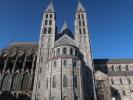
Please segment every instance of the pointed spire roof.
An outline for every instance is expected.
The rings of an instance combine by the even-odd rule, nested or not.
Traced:
[[[54,5],[53,6],[53,1],[51,0],[45,11],[46,12],[55,12]]]
[[[61,33],[60,31],[61,34],[66,28],[67,30],[68,26],[66,20],[66,18],[64,22],[64,23],[61,29]]]
[[[84,7],[81,3],[80,0],[78,0],[78,4],[77,11],[86,11]]]

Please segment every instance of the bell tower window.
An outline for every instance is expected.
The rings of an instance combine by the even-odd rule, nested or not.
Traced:
[[[51,19],[53,17],[51,13],[50,16]]]
[[[47,30],[48,29],[44,28],[44,34],[46,34]]]
[[[48,14],[47,13],[45,17],[48,18]]]
[[[51,33],[51,27],[49,27],[48,32],[50,35]]]
[[[49,24],[48,23],[48,20],[45,20],[45,25]]]
[[[52,20],[50,20],[49,23],[49,25],[52,25]]]

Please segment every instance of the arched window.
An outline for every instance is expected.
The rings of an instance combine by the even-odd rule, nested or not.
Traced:
[[[52,96],[52,100],[55,100],[54,96],[53,98]]]
[[[45,17],[48,18],[48,14],[46,14]]]
[[[81,21],[79,21],[79,26],[81,26]]]
[[[47,77],[46,84],[46,89],[48,89],[48,79]]]
[[[84,34],[86,34],[86,29],[84,27],[83,30]]]
[[[63,66],[66,66],[67,64],[67,60],[64,60],[63,62]]]
[[[70,54],[73,55],[73,48],[70,48]]]
[[[126,93],[124,89],[122,92],[125,97]]]
[[[63,54],[67,54],[67,48],[63,48]]]
[[[111,79],[111,84],[114,85],[114,81],[115,80]]]
[[[78,96],[77,97],[76,95],[75,100],[78,100]]]
[[[123,82],[121,78],[120,80],[120,84],[123,84]]]
[[[114,65],[112,65],[111,68],[112,71],[116,71],[114,69]]]
[[[13,91],[20,91],[21,89],[22,78],[20,74],[15,74],[13,78],[11,89]]]
[[[82,13],[82,19],[84,19],[84,15]]]
[[[119,71],[122,71],[121,66],[120,64],[119,67]]]
[[[128,65],[127,64],[125,68],[127,72],[128,71],[129,71]]]
[[[80,14],[78,14],[78,19],[80,19]]]
[[[52,16],[54,15],[50,14],[50,18],[54,17]]]
[[[54,61],[54,67],[58,66],[57,65],[56,61]]]
[[[6,74],[3,78],[2,83],[2,89],[0,90],[5,91],[9,91],[10,89],[11,77],[11,75],[10,74]]]
[[[52,27],[49,27],[48,32],[48,34],[51,34],[52,29],[50,28]]]
[[[55,49],[54,51],[54,57],[55,55]]]
[[[82,22],[83,26],[85,26],[85,22],[84,21]]]
[[[49,24],[48,23],[48,20],[45,20],[45,25]]]
[[[39,80],[38,84],[38,88],[40,88],[41,82]]]
[[[68,100],[68,97],[66,96],[62,99],[64,100]]]
[[[0,77],[0,88],[1,86],[2,79],[0,75]]]
[[[67,87],[67,77],[68,76],[64,75],[63,80],[63,87]]]
[[[57,51],[57,56],[61,55],[60,54],[60,48],[58,48]]]
[[[73,58],[72,63],[73,67],[76,67],[76,60],[74,59]]]
[[[79,28],[79,33],[82,34],[82,30],[83,29]]]
[[[55,88],[56,88],[56,76],[54,74],[53,79],[53,83],[52,87]]]
[[[52,25],[52,20],[49,20],[49,25]]]
[[[44,28],[44,34],[48,33],[47,32],[47,28]]]
[[[32,81],[30,73],[26,73],[23,78],[22,87],[22,91],[25,91],[31,89],[31,86],[32,82],[31,84]]]
[[[76,89],[77,87],[77,77],[76,75],[74,80],[75,86]]]
[[[128,77],[127,80],[128,84],[131,84],[131,81]]]

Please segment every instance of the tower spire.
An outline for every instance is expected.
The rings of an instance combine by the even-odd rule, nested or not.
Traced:
[[[53,0],[50,0],[50,2],[45,11],[46,12],[55,12],[55,10],[53,4]]]
[[[84,7],[81,3],[80,0],[78,0],[78,4],[77,11],[86,11]]]
[[[65,29],[69,28],[68,27],[66,19],[66,14],[64,14],[64,23],[61,29],[61,34]]]

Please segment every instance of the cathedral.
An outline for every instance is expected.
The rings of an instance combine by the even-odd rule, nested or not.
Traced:
[[[37,43],[30,42],[12,43],[7,48],[1,49],[0,54],[0,100],[133,100],[133,59],[93,59],[92,55],[90,39],[88,25],[87,20],[87,13],[85,8],[80,1],[78,1],[77,8],[75,12],[74,31],[73,33],[68,26],[66,20],[65,20],[61,30],[57,30],[56,19],[56,11],[54,7],[52,0],[48,5],[43,14],[42,23],[41,25],[39,42]]]

